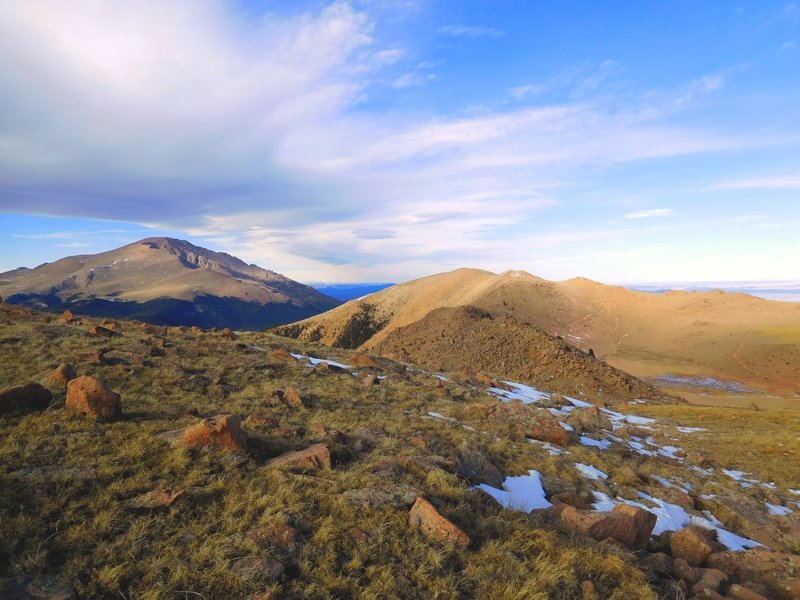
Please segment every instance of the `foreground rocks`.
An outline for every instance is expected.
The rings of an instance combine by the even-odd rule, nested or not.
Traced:
[[[444,517],[428,502],[419,496],[409,512],[409,523],[411,527],[419,529],[424,536],[439,541],[466,547],[471,543],[470,537],[458,527]]]
[[[213,417],[203,419],[200,423],[188,427],[180,433],[177,441],[179,445],[186,447],[201,447],[228,450],[235,452],[244,452],[246,444],[247,435],[241,426],[241,418],[236,415],[218,415]]]
[[[558,507],[559,515],[559,525],[567,530],[580,532],[599,541],[611,539],[632,550],[640,550],[646,547],[657,520],[656,515],[643,509],[623,504],[619,504],[612,510],[608,512],[600,512],[580,510],[572,506],[564,505]]]
[[[265,466],[273,468],[288,468],[292,470],[303,471],[310,471],[320,469],[329,469],[331,466],[331,459],[329,450],[326,444],[319,443],[311,446],[303,450],[290,452],[285,453],[268,461]]]
[[[37,383],[29,383],[22,385],[14,386],[0,390],[0,414],[17,414],[43,410],[47,409],[52,400],[52,393],[41,385]]]
[[[90,376],[80,376],[68,382],[65,407],[68,411],[81,412],[102,422],[115,421],[121,417],[120,395],[112,391],[102,382]]]
[[[48,379],[54,384],[62,386],[66,386],[69,382],[77,377],[77,373],[72,365],[68,363],[60,363],[55,369],[48,374]]]

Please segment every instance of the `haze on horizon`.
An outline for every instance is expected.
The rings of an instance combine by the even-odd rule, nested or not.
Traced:
[[[609,8],[589,3],[461,2],[399,0],[283,3],[258,0],[222,0],[116,3],[7,0],[0,11],[0,271],[114,248],[148,236],[168,235],[231,254],[301,281],[398,281],[467,266],[499,272],[518,268],[552,280],[583,276],[608,283],[797,280],[800,237],[800,3],[783,1],[639,3]]]

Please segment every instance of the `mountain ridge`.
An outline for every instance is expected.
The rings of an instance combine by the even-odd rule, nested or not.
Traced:
[[[338,301],[278,273],[245,262],[229,254],[206,249],[184,240],[166,237],[149,237],[116,249],[96,254],[71,256],[30,269],[17,269],[0,274],[0,291],[7,301],[49,310],[71,309],[74,313],[117,318],[135,318],[158,324],[259,329],[311,316],[337,306]]]

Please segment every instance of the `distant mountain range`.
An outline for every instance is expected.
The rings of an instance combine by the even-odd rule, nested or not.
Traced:
[[[75,314],[136,319],[152,323],[256,330],[302,319],[336,307],[339,301],[316,290],[279,274],[245,262],[228,254],[213,251],[173,238],[155,237],[145,239],[101,254],[72,256],[31,269],[21,268],[0,274],[0,293],[8,302],[54,311],[69,309]]]
[[[536,353],[544,345],[557,355],[559,348],[540,334],[561,339],[570,346],[593,354],[616,368],[640,377],[671,375],[701,376],[738,381],[750,387],[790,397],[800,390],[800,304],[770,301],[739,293],[670,291],[658,294],[640,292],[579,278],[558,282],[548,281],[518,270],[499,274],[473,269],[458,270],[402,283],[297,323],[278,328],[276,332],[333,346],[367,350],[433,367],[452,366],[457,361],[513,378],[533,380],[540,376],[559,377],[557,366],[575,370],[562,361],[549,369],[539,368],[549,359]],[[463,342],[467,335],[481,342],[479,350]],[[449,309],[472,306],[477,310],[458,314]],[[519,353],[530,353],[530,361],[519,360]],[[597,373],[589,368],[587,375],[591,380]],[[607,383],[616,378],[603,376]]]
[[[344,283],[310,283],[310,285],[322,293],[341,301],[347,301],[360,298],[394,285],[393,283],[358,283],[354,284]]]

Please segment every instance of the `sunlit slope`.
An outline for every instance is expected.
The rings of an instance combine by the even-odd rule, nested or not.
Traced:
[[[651,294],[602,284],[581,278],[560,282],[548,281],[520,271],[509,271],[498,275],[479,270],[462,269],[401,284],[283,329],[285,333],[335,346],[374,348],[397,329],[418,321],[435,309],[472,304],[494,315],[505,315],[540,328],[584,350],[592,349],[598,358],[637,376],[655,376],[665,374],[698,375],[735,380],[760,389],[787,395],[800,391],[800,304],[769,301],[742,294],[719,292],[674,292]],[[503,343],[499,339],[495,348],[487,348],[486,352],[503,353]]]

